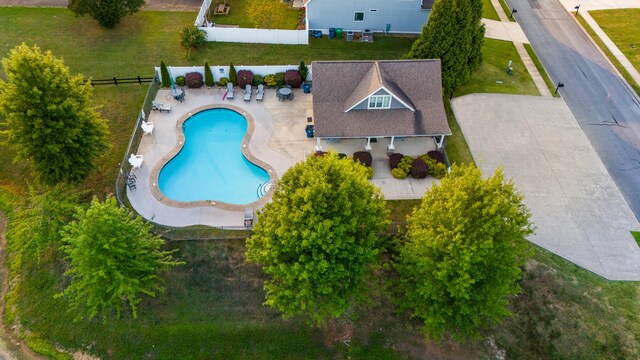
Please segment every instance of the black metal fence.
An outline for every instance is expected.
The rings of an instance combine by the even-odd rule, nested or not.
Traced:
[[[116,180],[116,197],[121,206],[123,206],[135,212],[128,200],[126,196],[127,183],[126,182],[126,175],[130,172],[131,166],[128,161],[129,156],[137,151],[141,140],[143,136],[143,132],[140,125],[144,119],[142,115],[148,116],[152,110],[152,103],[156,96],[161,84],[160,80],[156,74],[152,79],[141,109],[136,118],[129,143],[123,157]],[[183,240],[205,240],[228,239],[243,239],[251,235],[251,230],[244,227],[223,227],[193,226],[181,228],[162,225],[149,221],[153,226],[153,231],[168,240],[182,241]]]
[[[138,77],[126,78],[120,78],[114,77],[110,79],[91,79],[89,80],[92,86],[101,85],[113,85],[117,86],[123,84],[130,84],[135,83],[139,84],[148,83],[153,83],[156,77],[155,76],[151,77],[144,77],[136,76]]]

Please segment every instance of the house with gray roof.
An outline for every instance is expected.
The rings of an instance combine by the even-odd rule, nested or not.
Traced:
[[[323,140],[336,141],[340,139],[362,139],[365,150],[371,150],[371,142],[388,138],[387,152],[393,152],[395,148],[395,141],[407,138],[421,138],[426,142],[431,141],[439,151],[443,148],[445,136],[451,135],[442,99],[441,64],[439,59],[432,60],[344,61],[316,61],[312,63],[313,75],[313,107],[314,135],[317,141],[316,150],[323,151]]]
[[[307,0],[305,4],[309,30],[320,30],[327,34],[329,28],[340,28],[347,31],[361,32],[366,29],[376,32],[403,33],[420,33],[430,14],[434,0]]]

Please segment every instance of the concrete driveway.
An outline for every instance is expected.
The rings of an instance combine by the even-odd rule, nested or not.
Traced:
[[[557,98],[492,94],[473,94],[453,99],[452,107],[478,167],[487,175],[502,166],[506,176],[514,179],[517,187],[523,194],[537,228],[530,241],[608,279],[615,280],[640,280],[640,251],[629,230],[639,230],[638,222],[600,159],[564,101]]]

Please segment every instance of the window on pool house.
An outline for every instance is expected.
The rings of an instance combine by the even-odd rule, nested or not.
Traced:
[[[375,95],[369,97],[369,101],[368,108],[371,109],[390,109],[391,97],[390,95]]]
[[[356,11],[355,13],[354,11],[354,21],[359,22],[365,21],[364,20],[364,12],[360,11]]]

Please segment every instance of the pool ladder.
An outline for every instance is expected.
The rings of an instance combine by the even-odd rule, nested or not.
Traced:
[[[273,186],[273,184],[271,180],[270,180],[260,184],[257,188],[257,196],[260,198],[265,195],[268,191],[270,191]]]

